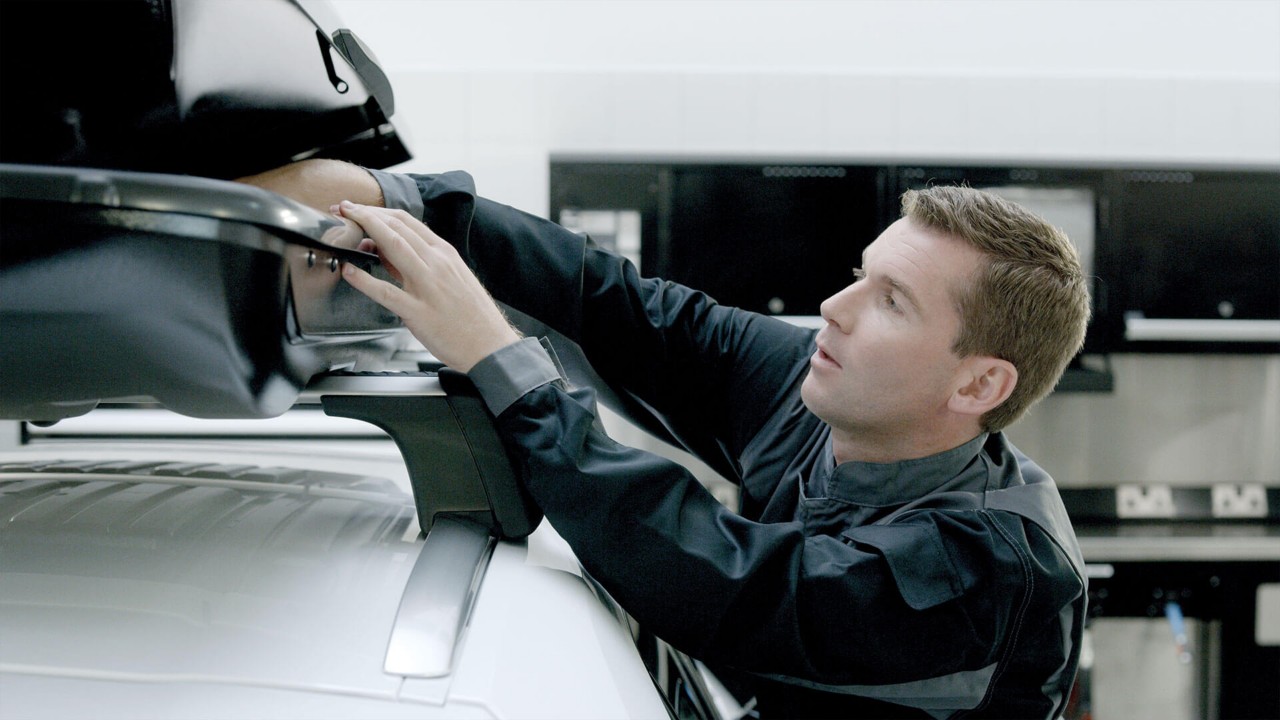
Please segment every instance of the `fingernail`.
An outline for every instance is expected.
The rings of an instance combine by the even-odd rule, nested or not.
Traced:
[[[342,270],[342,274],[345,276],[353,276],[355,272],[354,266],[351,263],[347,262],[343,263]]]
[[[329,211],[331,214],[338,215],[340,214],[340,204],[334,204],[330,206]]]

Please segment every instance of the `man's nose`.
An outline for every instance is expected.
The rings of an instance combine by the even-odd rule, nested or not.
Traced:
[[[850,333],[853,327],[854,291],[854,285],[850,285],[839,292],[829,297],[820,304],[820,315],[826,322],[835,326],[843,333]]]

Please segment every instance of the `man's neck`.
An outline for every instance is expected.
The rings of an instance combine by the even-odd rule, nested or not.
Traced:
[[[881,434],[865,432],[844,432],[832,426],[832,448],[836,464],[853,461],[873,463],[889,463],[928,457],[960,446],[981,434],[981,428],[967,426],[963,428],[949,428],[944,432],[937,431],[925,433],[896,432]]]

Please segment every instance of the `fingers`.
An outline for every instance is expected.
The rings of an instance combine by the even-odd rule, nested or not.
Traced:
[[[412,292],[415,278],[427,283],[427,275],[456,265],[462,260],[456,250],[421,221],[404,211],[360,205],[345,201],[331,208],[335,213],[360,225],[369,236],[369,240],[360,242],[359,249],[367,251],[375,248],[394,278]]]
[[[412,242],[416,240],[421,242],[422,246],[436,246],[446,243],[422,222],[405,211],[401,210],[390,210],[382,208],[367,208],[371,212],[380,217],[386,225],[400,232]]]
[[[360,205],[345,201],[334,207],[337,213],[363,224],[364,221],[375,219],[387,227],[401,234],[407,242],[419,252],[425,247],[446,245],[448,244],[421,221],[402,210]]]
[[[374,277],[369,273],[348,262],[342,264],[342,274],[344,279],[355,288],[375,302],[391,311],[403,319],[408,312],[409,297],[404,291],[392,284]]]
[[[376,251],[387,269],[402,288],[387,284],[383,287],[373,283],[377,278],[370,277],[366,280],[365,273],[353,273],[353,285],[395,312],[396,308],[388,304],[403,300],[390,291],[394,288],[409,298],[420,300],[423,293],[431,293],[440,280],[436,275],[441,272],[454,272],[461,259],[455,249],[419,220],[404,211],[373,207],[344,201],[330,208],[332,212],[359,225],[369,237],[359,242],[358,249],[365,251]]]
[[[361,218],[368,220],[376,219],[389,228],[401,234],[417,251],[426,246],[436,247],[450,246],[448,242],[439,236],[420,220],[403,210],[355,204],[347,201],[330,206],[330,212],[335,215],[359,223]],[[369,251],[370,246],[362,242],[358,249]]]
[[[374,254],[378,256],[382,266],[393,279],[397,282],[403,284],[404,280],[403,276],[393,262],[379,251],[376,244],[371,238],[366,237],[357,244],[356,249],[362,252]]]
[[[369,236],[379,255],[389,267],[393,269],[401,282],[411,282],[425,270],[426,259],[429,249],[423,240],[401,223],[391,226],[379,214],[371,212],[363,206],[344,207],[344,215],[357,222]],[[365,249],[371,246],[362,242],[360,248]]]

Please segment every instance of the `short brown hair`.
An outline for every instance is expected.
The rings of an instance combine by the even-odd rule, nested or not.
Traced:
[[[959,356],[988,355],[1007,360],[1018,369],[1018,381],[1008,400],[982,416],[983,428],[992,433],[1007,427],[1052,390],[1071,359],[1081,350],[1090,314],[1090,299],[1077,251],[1063,232],[1035,214],[995,194],[963,186],[938,186],[908,191],[902,196],[902,215],[914,223],[963,240],[982,252],[988,260],[965,287],[958,288],[957,304],[961,317],[961,329],[951,348]]]

